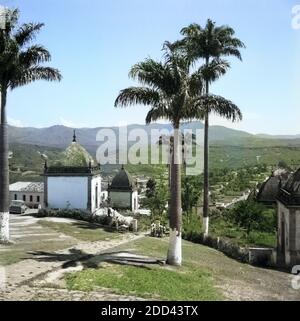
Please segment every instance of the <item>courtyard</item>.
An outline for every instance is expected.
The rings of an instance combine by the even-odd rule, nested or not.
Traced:
[[[0,262],[5,268],[7,284],[0,292],[0,300],[130,300],[277,300],[300,300],[300,292],[292,288],[291,283],[293,275],[278,271],[259,268],[238,262],[211,248],[189,242],[183,242],[184,264],[179,268],[171,267],[164,264],[169,238],[155,239],[142,233],[138,234],[127,233],[121,234],[106,230],[96,225],[67,219],[51,218],[35,218],[31,216],[11,215],[12,246],[0,246]]]

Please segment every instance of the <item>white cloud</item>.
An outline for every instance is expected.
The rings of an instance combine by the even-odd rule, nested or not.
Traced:
[[[244,112],[243,115],[243,119],[242,121],[234,122],[228,120],[224,118],[212,114],[210,118],[210,125],[217,125],[239,130],[242,130],[251,131],[250,128],[252,128],[254,123],[255,123],[261,118],[259,114],[253,113]]]
[[[11,126],[20,127],[24,127],[24,125],[22,121],[20,120],[9,117],[8,118],[8,122]]]
[[[68,120],[62,117],[60,117],[60,124],[67,127],[74,128],[78,128],[83,127],[85,127],[79,124],[76,124],[76,123],[70,120]]]

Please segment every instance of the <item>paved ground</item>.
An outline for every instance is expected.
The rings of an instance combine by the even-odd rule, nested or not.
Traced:
[[[144,235],[124,234],[118,237],[94,242],[82,242],[73,237],[57,232],[50,228],[38,224],[39,219],[26,216],[11,216],[11,236],[15,244],[10,246],[0,246],[0,300],[76,300],[80,301],[87,300],[141,300],[140,298],[129,296],[120,296],[107,289],[100,289],[96,292],[89,293],[77,291],[69,291],[65,289],[64,278],[65,273],[82,269],[82,261],[86,266],[86,262],[98,263],[99,258],[103,259],[103,253],[118,251],[131,251],[138,242],[131,242],[139,239],[147,245],[149,240],[143,240]],[[221,253],[213,249],[188,242],[184,242],[184,254],[192,257],[202,267],[213,273],[216,279],[216,286],[221,289],[227,299],[234,300],[300,300],[300,290],[296,291],[291,288],[292,275],[277,271],[263,269],[240,263],[225,256]],[[72,220],[47,218],[46,221],[66,223],[72,224]],[[6,276],[6,287],[1,287],[3,279],[4,271]],[[1,260],[6,261],[6,266],[1,268]],[[167,238],[163,239],[162,243],[168,242]]]
[[[28,216],[11,216],[11,239],[15,244],[8,246],[0,245],[0,258],[9,252],[14,251],[18,254],[21,248],[27,248],[34,252],[28,258],[1,268],[0,282],[3,278],[3,273],[5,273],[6,285],[0,284],[0,300],[76,300],[80,301],[85,300],[138,300],[138,298],[127,296],[118,296],[105,289],[100,292],[94,293],[88,293],[56,288],[48,288],[44,281],[47,275],[56,275],[55,279],[57,278],[56,271],[60,271],[67,272],[73,270],[63,265],[74,260],[78,260],[85,258],[89,255],[94,255],[144,236],[142,235],[125,234],[116,239],[94,242],[80,242],[73,238],[43,227],[38,224],[39,219]],[[50,249],[63,246],[64,250],[52,251],[44,244],[51,244]],[[72,222],[72,220],[61,219],[63,223]],[[66,244],[77,244],[73,246],[66,248]],[[61,220],[56,218],[52,221],[58,222]],[[62,277],[61,272],[59,277]]]

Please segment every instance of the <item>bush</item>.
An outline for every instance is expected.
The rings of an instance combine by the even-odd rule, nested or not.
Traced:
[[[184,213],[182,218],[183,220],[183,232],[188,233],[201,233],[201,217],[195,213],[190,214]]]
[[[90,223],[94,223],[107,226],[111,224],[111,218],[107,216],[100,216],[94,215],[87,211],[74,209],[73,210],[67,209],[60,210],[48,209],[41,209],[35,216],[40,218],[47,217],[52,217],[67,218],[77,220],[85,221]]]
[[[249,235],[251,231],[255,230],[265,232],[272,232],[276,229],[275,209],[269,209],[263,205],[252,200],[248,200],[246,201],[242,201],[238,203],[229,211],[228,216],[233,223],[246,230],[247,235]]]

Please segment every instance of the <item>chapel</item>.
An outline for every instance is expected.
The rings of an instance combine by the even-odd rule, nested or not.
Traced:
[[[68,148],[65,150],[62,162],[58,164],[50,165],[50,167],[46,161],[45,163],[43,177],[44,175],[44,204],[45,208],[60,209],[77,209],[90,211],[92,213],[96,212],[100,207],[101,203],[101,181],[100,166],[94,162],[93,157],[88,153],[86,149],[77,142],[76,132],[74,131],[73,140]]]
[[[123,210],[129,210],[134,212],[138,210],[139,206],[137,184],[127,170],[122,166],[118,173],[116,174],[111,183],[108,187],[108,197],[111,207],[116,209]]]

